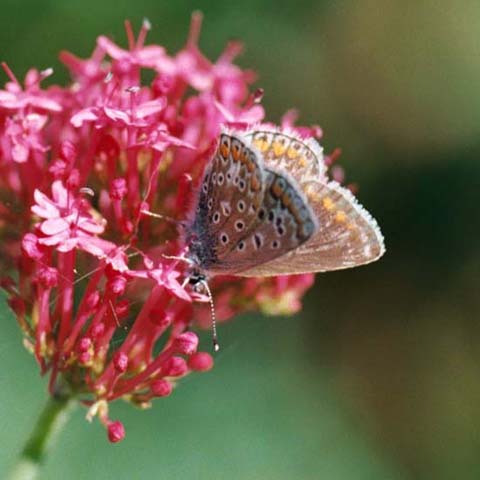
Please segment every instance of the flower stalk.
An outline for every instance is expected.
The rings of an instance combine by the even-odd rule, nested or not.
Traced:
[[[42,465],[50,448],[51,448],[63,427],[67,422],[74,403],[70,397],[57,394],[49,397],[48,401],[40,414],[26,443],[14,467],[10,472],[7,480],[33,480],[38,477]]]

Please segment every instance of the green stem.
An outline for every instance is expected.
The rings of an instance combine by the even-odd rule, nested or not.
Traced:
[[[16,464],[8,477],[8,480],[32,480],[38,478],[40,468],[48,449],[51,445],[59,432],[68,419],[70,407],[72,403],[71,397],[61,396],[51,396],[37,420],[32,432],[24,447]]]

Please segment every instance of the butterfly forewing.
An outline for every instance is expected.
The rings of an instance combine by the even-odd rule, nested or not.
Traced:
[[[325,184],[314,181],[304,184],[304,189],[310,204],[318,221],[318,228],[316,232],[305,244],[281,257],[243,271],[238,275],[247,276],[265,276],[327,271],[348,268],[369,263],[379,258],[384,252],[384,242],[377,223],[370,215],[356,200],[352,193],[335,182]]]
[[[256,215],[263,199],[264,179],[264,172],[262,158],[257,154],[239,137],[223,133],[220,138],[218,148],[203,177],[193,225],[191,229],[201,243],[200,262],[209,265],[226,254],[249,229],[256,219]]]

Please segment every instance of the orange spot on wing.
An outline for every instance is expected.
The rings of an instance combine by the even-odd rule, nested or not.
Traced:
[[[254,144],[261,152],[265,152],[268,149],[269,145],[267,139],[263,137],[262,137],[254,140]]]
[[[335,204],[331,198],[327,196],[323,200],[323,205],[326,210],[330,211],[335,208]]]
[[[290,205],[292,204],[292,197],[286,193],[284,193],[282,197],[282,204],[286,207],[290,209]]]
[[[256,169],[256,165],[254,161],[249,158],[248,157],[247,164],[247,168],[250,173],[253,173]]]
[[[282,196],[284,189],[280,187],[280,186],[276,181],[271,188],[272,193],[276,199]]]
[[[256,176],[255,174],[251,179],[250,186],[252,191],[256,191],[260,190],[261,186],[260,182]]]
[[[342,223],[346,221],[347,217],[344,211],[340,210],[336,213],[335,218],[335,220],[340,223]]]
[[[292,147],[290,147],[287,151],[287,156],[289,159],[293,159],[297,157],[299,154],[298,150]]]
[[[280,142],[276,141],[278,142],[274,142],[272,147],[275,156],[278,157],[284,154],[286,149],[285,145]]]
[[[225,144],[221,144],[220,146],[220,150],[221,154],[224,158],[227,158],[230,152],[229,146]]]
[[[238,145],[234,145],[232,149],[232,155],[234,159],[234,160],[238,161],[240,157],[241,151],[239,146]]]

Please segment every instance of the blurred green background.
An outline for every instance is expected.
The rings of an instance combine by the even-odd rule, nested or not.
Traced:
[[[150,411],[137,411],[121,403],[113,405],[113,418],[122,418],[128,431],[124,443],[110,445],[97,421],[89,425],[78,408],[45,465],[43,479],[146,479],[368,479],[480,479],[480,372],[479,273],[480,263],[478,205],[480,187],[480,2],[476,0],[409,1],[363,0],[283,2],[278,0],[210,1],[115,0],[22,1],[0,0],[0,56],[21,77],[29,66],[56,68],[55,82],[66,82],[66,75],[56,58],[61,48],[87,57],[98,34],[108,34],[124,46],[123,19],[130,18],[138,28],[144,16],[154,24],[148,39],[174,52],[184,44],[191,11],[201,9],[205,14],[201,45],[208,55],[216,58],[231,37],[243,39],[247,48],[239,64],[257,70],[269,119],[276,122],[287,108],[298,107],[302,123],[320,123],[324,129],[326,151],[341,145],[348,180],[360,184],[359,198],[379,221],[386,239],[387,255],[379,262],[364,268],[320,275],[306,299],[304,311],[292,318],[241,317],[220,328],[223,349],[212,372],[189,376],[169,398],[157,401]],[[45,399],[45,389],[32,358],[21,346],[21,336],[10,313],[2,306],[0,350],[0,479],[13,461]]]

